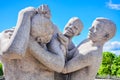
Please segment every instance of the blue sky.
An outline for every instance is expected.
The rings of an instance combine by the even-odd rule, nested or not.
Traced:
[[[70,18],[75,16],[79,17],[82,21],[84,25],[84,28],[80,36],[74,38],[73,40],[76,45],[78,44],[87,37],[88,30],[91,25],[93,20],[97,17],[103,17],[111,19],[112,21],[116,23],[117,29],[117,31],[115,37],[111,39],[108,43],[106,43],[104,47],[104,51],[112,51],[117,54],[120,54],[120,34],[119,36],[120,30],[120,0],[0,0],[0,9],[1,7],[0,14],[0,32],[4,30],[12,27],[16,25],[18,14],[19,11],[24,8],[30,6],[32,6],[36,8],[42,4],[48,4],[51,10],[52,18],[53,23],[57,25],[61,32],[62,31],[63,31],[65,25]]]

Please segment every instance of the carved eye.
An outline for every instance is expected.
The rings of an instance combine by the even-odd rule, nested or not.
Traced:
[[[12,33],[9,33],[9,36],[12,36]]]
[[[73,24],[69,23],[69,27],[70,26]]]
[[[79,29],[75,26],[73,27],[77,30]]]
[[[97,26],[96,28],[97,32],[99,29]]]
[[[66,27],[65,30],[66,30],[70,27]]]

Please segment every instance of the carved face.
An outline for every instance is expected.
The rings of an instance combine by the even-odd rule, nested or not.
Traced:
[[[89,29],[88,38],[92,40],[93,41],[102,41],[107,33],[106,31],[107,27],[106,29],[105,25],[101,24],[100,21],[94,21],[91,28]]]
[[[45,17],[38,14],[39,15],[36,15],[33,17],[32,22],[31,32],[30,32],[32,37],[38,42],[43,43],[43,44],[48,43],[51,39],[54,31],[52,21],[51,23],[50,19],[46,18]]]
[[[9,39],[10,39],[13,34],[14,30],[14,28],[10,29],[9,29],[2,32],[2,35],[4,35],[4,38]]]
[[[72,18],[65,27],[64,31],[64,35],[69,36],[67,37],[72,37],[77,35],[81,32],[83,27],[81,22],[80,21],[80,20]]]
[[[9,44],[10,39],[13,34],[14,30],[14,28],[10,29],[4,31],[0,33],[0,51],[5,51]],[[1,46],[2,46],[2,47],[1,48]]]

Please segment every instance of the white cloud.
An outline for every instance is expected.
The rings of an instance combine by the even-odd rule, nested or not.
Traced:
[[[116,55],[120,55],[120,42],[118,41],[114,41],[112,42],[108,42],[104,45],[103,50],[104,51],[109,51],[115,53]]]
[[[120,50],[115,50],[117,51],[110,51],[112,52],[116,54],[116,55],[120,55]]]
[[[107,2],[107,6],[112,9],[119,10],[120,10],[120,4],[116,4],[112,3],[112,0],[109,0],[109,2]]]

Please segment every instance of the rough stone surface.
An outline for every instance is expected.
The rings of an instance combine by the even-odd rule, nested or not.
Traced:
[[[75,36],[79,35],[81,32],[83,28],[83,25],[81,21],[78,17],[72,17],[68,22],[65,27],[63,34],[63,36],[61,33],[62,37],[61,36],[62,39],[66,37],[68,40],[65,42],[63,43],[67,43],[67,44],[63,46],[65,50],[64,52],[66,52],[65,57],[65,62],[66,62],[71,59],[77,49],[72,41],[72,38]],[[55,80],[67,80],[68,78],[68,74],[58,73],[56,73],[55,76]]]
[[[98,18],[93,22],[92,26],[89,31],[88,37],[85,41],[84,39],[83,42],[79,45],[78,45],[77,49],[78,49],[72,59],[68,61],[65,65],[65,67],[63,71],[63,73],[69,73],[69,77],[68,80],[94,80],[100,65],[102,60],[102,51],[104,43],[113,37],[116,31],[116,27],[114,23],[108,19],[104,18]]]
[[[53,34],[53,30],[56,31],[58,30],[54,30],[56,26],[51,22],[50,18],[40,14],[36,9],[32,7],[28,7],[20,11],[18,18],[18,21],[13,33],[12,37],[8,36],[9,37],[5,36],[11,31],[7,30],[4,37],[5,42],[2,42],[2,44],[7,44],[7,46],[5,50],[1,49],[1,59],[3,63],[4,67],[4,71],[5,77],[6,80],[54,80],[54,71],[59,72],[61,72],[64,66],[64,56],[61,50],[62,49],[57,48],[58,51],[55,53],[48,51],[47,46],[48,43],[51,39]],[[59,46],[58,42],[53,45]],[[46,9],[46,5],[42,6],[43,8],[39,7],[42,9],[45,7]],[[39,30],[41,31],[42,28],[42,32],[43,33],[39,32]],[[36,27],[38,27],[38,31],[37,29]],[[43,11],[45,10],[40,10]],[[3,40],[2,38],[1,40]],[[39,19],[40,18],[42,19]]]
[[[58,29],[56,25],[52,23],[51,19],[50,21],[51,15],[50,10],[47,5],[41,5],[41,6],[37,8],[37,9],[33,7],[29,7],[22,10],[20,12],[18,16],[18,20],[15,28],[3,31],[0,35],[0,58],[4,66],[4,72],[5,80],[94,80],[95,77],[98,69],[102,60],[102,51],[104,43],[108,41],[110,39],[115,35],[116,29],[115,25],[111,20],[104,18],[96,18],[91,27],[88,34],[88,38],[84,40],[76,47],[72,41],[72,37],[79,35],[82,30],[83,26],[83,25],[79,18],[75,17],[72,17],[68,22],[65,27],[64,33],[62,34]]]

